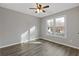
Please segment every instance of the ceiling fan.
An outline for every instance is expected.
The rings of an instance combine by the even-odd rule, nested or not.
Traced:
[[[43,9],[48,8],[49,8],[49,5],[43,6],[42,4],[36,3],[36,8],[28,8],[30,9],[34,9],[35,11],[35,13],[45,12],[43,13],[47,12]]]

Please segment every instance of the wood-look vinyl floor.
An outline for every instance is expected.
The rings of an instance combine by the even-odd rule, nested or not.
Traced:
[[[29,43],[19,44],[12,46],[0,49],[0,56],[78,56],[79,54],[79,50],[77,49],[72,48],[62,45],[61,45],[54,43],[44,40],[39,40],[35,41],[36,43],[31,42]],[[40,42],[40,43],[39,44],[39,42]]]

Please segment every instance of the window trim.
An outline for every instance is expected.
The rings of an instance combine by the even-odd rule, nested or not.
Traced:
[[[52,20],[53,18],[54,22],[54,26],[55,24],[55,19],[58,18],[64,17],[64,36],[56,35],[55,31],[54,34],[49,34],[48,31],[48,24],[47,27],[47,35],[54,36],[54,37],[67,38],[67,24],[66,20],[67,22],[66,15],[62,15],[58,16],[55,16],[47,20]],[[46,20],[46,22],[47,22],[47,21]]]

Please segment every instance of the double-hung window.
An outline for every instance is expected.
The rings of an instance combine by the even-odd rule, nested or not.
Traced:
[[[64,37],[65,35],[65,17],[63,16],[61,17],[57,17],[47,20],[47,25],[48,27],[47,28],[48,34],[59,36],[60,36]]]

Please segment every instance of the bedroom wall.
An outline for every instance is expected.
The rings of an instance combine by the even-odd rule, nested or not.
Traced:
[[[28,42],[28,40],[33,40],[39,38],[39,18],[25,14],[24,14],[14,11],[4,8],[0,7],[0,48],[12,45],[25,42]]]
[[[60,12],[56,14],[45,17],[41,19],[41,36],[40,37],[46,40],[47,40],[61,44],[69,46],[76,48],[78,48],[79,50],[79,7],[76,7],[68,10],[66,10],[62,12]],[[46,29],[47,28],[46,25],[46,20],[53,18],[54,17],[61,16],[64,15],[66,16],[66,29],[67,33],[66,31],[67,37],[66,38],[56,37],[52,35],[47,35],[46,32],[47,32]]]
[[[24,14],[17,12],[4,8],[0,7],[0,48],[12,45],[19,43],[28,42],[28,40],[31,40],[36,39],[40,37],[40,38],[48,40],[54,42],[65,45],[77,48],[79,48],[79,33],[78,35],[79,31],[79,25],[78,27],[79,23],[79,7],[73,8],[72,9],[61,12],[58,13],[53,15],[47,16],[43,18],[40,19],[36,17],[25,14]],[[67,38],[62,38],[53,36],[53,35],[51,36],[46,34],[46,20],[51,19],[53,17],[60,16],[62,15],[66,15],[66,20]]]

